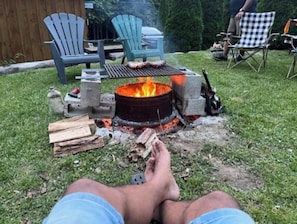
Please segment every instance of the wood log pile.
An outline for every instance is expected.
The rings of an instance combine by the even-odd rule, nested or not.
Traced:
[[[80,152],[103,147],[104,146],[104,142],[101,136],[94,135],[96,127],[95,119],[90,119],[88,115],[82,115],[64,119],[53,123],[50,123],[48,127],[49,137],[49,143],[53,145],[53,152],[54,156],[64,156],[74,154]]]

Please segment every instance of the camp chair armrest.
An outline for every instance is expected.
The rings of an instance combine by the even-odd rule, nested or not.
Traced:
[[[232,34],[233,33],[221,32],[215,36],[220,37],[230,37]]]
[[[295,40],[297,39],[297,35],[284,34],[281,35],[282,37],[291,38]]]
[[[239,35],[235,35],[231,33],[224,32],[220,32],[222,33],[217,34],[217,37],[222,37],[223,39],[223,41],[229,41],[231,38],[235,40],[239,40],[240,38],[240,36]]]
[[[268,42],[273,41],[275,41],[278,36],[279,38],[280,34],[281,33],[271,33],[271,34],[268,39]]]
[[[284,34],[280,35],[285,38],[284,43],[289,44],[290,44],[293,49],[296,49],[297,47],[296,45],[297,35]],[[295,44],[294,42],[295,40]]]

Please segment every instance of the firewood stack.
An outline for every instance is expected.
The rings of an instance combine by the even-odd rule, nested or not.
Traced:
[[[49,143],[54,145],[53,152],[54,156],[64,156],[80,152],[103,147],[104,146],[104,142],[101,136],[94,135],[96,127],[95,119],[90,119],[88,115],[81,115],[70,118],[65,119],[49,124],[48,128],[49,136]]]

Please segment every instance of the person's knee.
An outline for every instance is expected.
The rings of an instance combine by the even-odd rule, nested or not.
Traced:
[[[215,202],[219,207],[226,208],[236,208],[240,209],[240,205],[239,204],[235,198],[229,194],[223,191],[214,191],[205,196],[206,201]]]
[[[65,194],[68,194],[78,192],[83,192],[88,190],[86,189],[88,189],[92,186],[94,181],[90,179],[86,178],[82,178],[80,179],[79,179],[75,181],[67,187]]]

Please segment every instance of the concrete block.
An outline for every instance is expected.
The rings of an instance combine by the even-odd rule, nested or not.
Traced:
[[[175,94],[179,97],[185,99],[197,99],[199,98],[201,94],[201,90],[202,76],[189,70],[186,70],[185,75],[181,75],[171,76],[170,79],[171,82],[171,86]]]
[[[201,96],[199,98],[195,99],[186,99],[176,98],[176,106],[180,113],[181,114],[184,116],[201,115],[205,115],[205,98]]]
[[[88,114],[90,118],[94,119],[95,118],[112,118],[115,116],[115,112],[116,104],[114,94],[110,93],[102,93],[100,97],[100,101],[99,106],[91,107],[82,106],[81,99],[72,97],[67,94],[66,95],[64,99],[64,116],[67,117],[72,117],[84,114]]]
[[[95,107],[99,106],[100,102],[101,85],[101,80],[100,78],[98,79],[82,79],[81,82],[81,89],[80,87],[81,95],[81,103],[82,107]]]
[[[91,113],[89,114],[91,118],[112,118],[115,116],[115,112],[116,106],[115,98],[114,94],[110,93],[103,93],[105,94],[101,94],[100,105],[96,107],[93,107]]]

